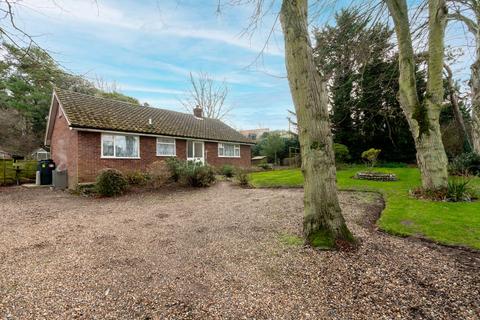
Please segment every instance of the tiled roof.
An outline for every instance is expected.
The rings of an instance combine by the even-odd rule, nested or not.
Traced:
[[[191,114],[182,113],[163,109],[141,106],[128,103],[59,89],[54,90],[72,127],[78,128],[107,130],[181,137],[253,144],[252,141],[219,120],[207,118],[198,119]],[[149,125],[149,119],[153,121]]]

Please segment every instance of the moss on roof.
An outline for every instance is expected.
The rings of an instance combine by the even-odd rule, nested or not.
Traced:
[[[163,109],[142,106],[114,100],[102,98],[56,88],[55,92],[68,119],[71,127],[76,128],[107,130],[137,133],[172,136],[190,138],[225,141],[253,144],[253,141],[245,137],[234,129],[217,119],[205,118],[200,119],[191,114],[182,113]],[[149,119],[153,121],[149,125]]]

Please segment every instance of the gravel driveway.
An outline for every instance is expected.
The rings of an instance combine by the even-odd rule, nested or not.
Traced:
[[[480,314],[480,254],[391,236],[376,231],[372,223],[382,206],[379,197],[368,193],[341,193],[340,198],[349,227],[363,243],[356,252],[322,252],[281,241],[289,236],[301,234],[302,212],[302,190],[241,189],[223,182],[206,189],[134,193],[115,199],[99,199],[83,198],[58,191],[11,188],[0,189],[0,319],[165,319],[246,318],[267,319],[478,319]]]

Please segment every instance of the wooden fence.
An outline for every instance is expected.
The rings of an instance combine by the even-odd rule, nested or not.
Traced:
[[[35,160],[18,160],[14,163],[19,166],[19,171],[18,176],[20,183],[34,182],[36,177],[37,163],[39,163]],[[17,183],[17,175],[16,168],[14,164],[13,160],[6,160],[0,159],[0,185],[11,185]]]

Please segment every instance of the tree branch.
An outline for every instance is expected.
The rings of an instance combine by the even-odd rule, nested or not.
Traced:
[[[463,22],[467,27],[470,33],[471,32],[475,36],[478,30],[478,25],[471,19],[467,17],[458,11],[455,12],[447,15],[447,20],[450,21],[456,21]]]

